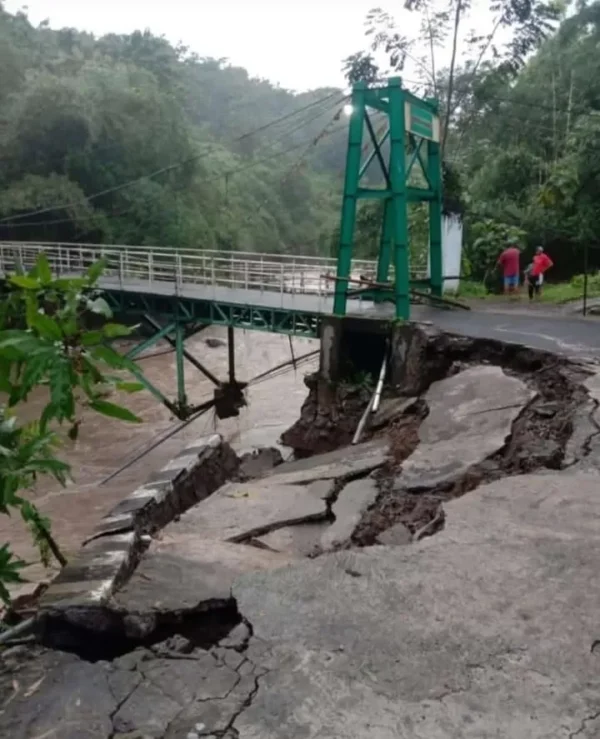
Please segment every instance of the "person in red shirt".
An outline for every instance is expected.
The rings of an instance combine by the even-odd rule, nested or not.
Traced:
[[[527,277],[528,279],[528,287],[529,299],[533,301],[534,295],[540,297],[545,273],[553,266],[553,262],[544,251],[541,245],[536,248],[532,263],[528,269]]]
[[[520,250],[517,245],[512,244],[502,252],[499,257],[497,263],[503,269],[504,287],[504,293],[506,294],[518,292],[519,284],[520,266]]]

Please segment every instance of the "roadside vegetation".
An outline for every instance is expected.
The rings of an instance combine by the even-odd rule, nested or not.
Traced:
[[[136,365],[119,354],[110,344],[112,339],[129,335],[133,329],[113,322],[110,309],[95,285],[103,270],[103,263],[93,264],[80,279],[55,278],[46,257],[42,253],[33,269],[26,273],[15,273],[3,284],[0,305],[0,391],[3,403],[0,407],[0,514],[20,516],[28,527],[43,563],[47,566],[54,557],[62,567],[68,562],[52,534],[50,522],[29,499],[28,492],[41,476],[51,476],[65,486],[69,477],[70,467],[61,457],[61,438],[66,436],[70,444],[77,441],[83,408],[128,422],[137,423],[141,420],[123,406],[113,402],[111,397],[115,391],[136,392],[144,387],[127,373],[140,374]],[[22,570],[28,564],[15,555],[7,543],[0,546],[0,600],[10,603],[9,586],[22,581]],[[46,395],[46,401],[39,418],[25,423],[20,416],[23,405],[36,389]],[[89,328],[92,319],[99,328]],[[68,433],[58,435],[62,426]]]

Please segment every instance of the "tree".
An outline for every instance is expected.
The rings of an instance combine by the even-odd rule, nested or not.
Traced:
[[[0,409],[0,512],[7,515],[16,510],[29,527],[44,564],[54,555],[63,566],[67,562],[51,534],[50,523],[27,498],[27,489],[42,475],[49,475],[64,484],[69,473],[69,466],[55,455],[59,440],[55,427],[68,424],[68,438],[76,440],[80,423],[79,412],[84,405],[104,415],[130,422],[141,421],[130,410],[107,399],[114,390],[135,392],[143,387],[140,383],[128,381],[123,375],[124,370],[139,371],[134,364],[119,354],[109,343],[111,339],[129,335],[133,329],[112,322],[109,308],[95,286],[104,266],[100,263],[91,266],[84,277],[69,279],[53,277],[46,255],[41,254],[35,266],[27,273],[14,274],[6,281],[0,307],[0,390],[9,399]],[[20,581],[24,562],[15,557],[7,543],[0,547],[0,599],[9,602],[8,585]],[[47,389],[47,402],[38,420],[27,424],[19,423],[19,408],[34,389],[39,387]],[[103,323],[99,329],[88,329],[89,317],[95,314]]]
[[[0,65],[6,72],[0,81],[0,240],[74,242],[131,243],[200,248],[243,248],[278,252],[322,248],[337,217],[345,156],[344,121],[322,134],[342,107],[342,92],[331,87],[295,94],[251,75],[223,59],[203,58],[146,31],[98,38],[72,28],[53,30],[45,24],[33,28],[24,13],[11,14],[0,9]],[[282,196],[282,181],[298,196]]]
[[[552,1],[548,3],[538,0],[490,0],[491,25],[487,32],[471,31],[463,42],[468,52],[463,61],[465,72],[460,90],[454,83],[462,55],[460,48],[464,25],[469,21],[470,0],[452,0],[442,4],[427,0],[405,0],[405,12],[421,14],[420,32],[414,37],[402,32],[402,23],[391,14],[378,8],[372,9],[366,17],[367,33],[371,40],[371,51],[383,53],[388,66],[385,74],[402,72],[408,60],[414,64],[418,91],[441,98],[442,129],[441,134],[441,148],[444,153],[451,124],[472,83],[476,80],[480,66],[490,55],[494,58],[496,67],[506,76],[515,76],[523,66],[528,55],[539,46],[553,29],[563,10],[562,6]],[[379,69],[372,56],[359,53],[345,59],[345,69],[348,80],[365,79],[361,74],[366,73],[370,79],[379,76]],[[437,59],[440,49],[449,38],[451,50],[448,68],[443,71]],[[501,45],[496,42],[497,33],[503,29],[511,32],[508,41]]]

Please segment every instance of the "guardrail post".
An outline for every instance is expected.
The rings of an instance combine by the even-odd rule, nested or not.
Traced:
[[[244,269],[245,275],[245,289],[248,290],[249,276],[248,271],[249,273],[249,267],[248,262],[249,261],[245,260],[244,265],[245,265]]]
[[[153,280],[153,252],[149,252],[148,259],[149,284],[152,284]]]
[[[281,286],[280,284],[282,300],[283,300],[284,286],[284,277],[285,275],[284,264],[282,261],[281,264],[280,276]]]
[[[124,260],[124,255],[122,251],[119,254],[119,283],[122,290],[123,288],[123,282]]]
[[[182,285],[183,281],[182,268],[182,260],[180,254],[176,254],[176,294],[179,295],[180,293],[180,289]]]

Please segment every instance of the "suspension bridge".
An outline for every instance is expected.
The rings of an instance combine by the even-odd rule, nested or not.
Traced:
[[[356,83],[352,93],[339,245],[336,258],[216,251],[204,249],[6,241],[0,242],[0,275],[32,267],[43,251],[56,275],[80,276],[90,265],[102,259],[106,266],[99,285],[114,313],[133,322],[143,322],[152,334],[128,353],[133,358],[163,339],[176,349],[177,399],[174,403],[142,377],[149,390],[183,420],[199,409],[187,403],[183,360],[187,360],[216,384],[214,407],[225,415],[233,415],[243,400],[243,383],[236,381],[233,332],[237,328],[316,338],[320,337],[322,323],[327,317],[377,319],[371,323],[410,319],[412,293],[438,303],[442,300],[444,281],[442,246],[442,185],[437,104],[435,100],[420,100],[403,88],[399,77],[378,86]],[[184,348],[185,339],[212,324],[227,326],[229,346],[229,380],[222,382]],[[356,213],[359,201],[369,199],[383,202],[378,259],[361,261],[354,258]],[[479,316],[470,321],[469,333],[508,339],[502,332],[523,335],[545,348],[554,348],[556,330],[539,323],[522,331],[515,330],[514,317],[507,328],[496,320]],[[411,265],[408,220],[409,203],[427,204],[430,243],[425,265]],[[599,344],[595,336],[582,337],[580,325],[566,328],[566,347],[579,352]],[[433,319],[444,328],[463,329],[466,317],[441,319],[439,310]],[[370,115],[375,110],[387,120],[384,132],[375,131]],[[377,177],[373,177],[372,165],[377,166]]]

